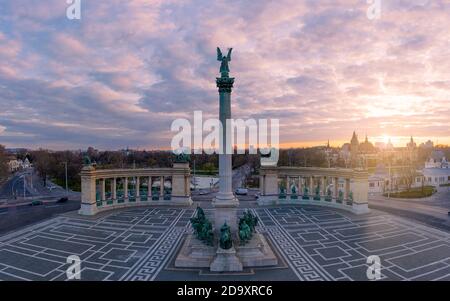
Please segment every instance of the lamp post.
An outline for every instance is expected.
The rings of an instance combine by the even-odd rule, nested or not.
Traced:
[[[194,184],[194,193],[196,190],[196,162],[194,158],[193,163],[193,170],[194,178],[193,176]]]
[[[67,164],[68,162],[66,161],[62,163],[65,165],[65,185],[66,195],[68,195],[68,177]]]

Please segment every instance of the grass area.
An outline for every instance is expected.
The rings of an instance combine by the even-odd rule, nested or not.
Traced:
[[[446,184],[441,184],[440,187],[450,187],[450,183]]]
[[[413,188],[409,191],[405,191],[399,192],[390,193],[390,197],[395,198],[423,198],[431,196],[435,192],[435,188],[432,186],[424,186],[422,190],[421,186],[420,188]],[[384,194],[385,197],[388,194]]]
[[[78,192],[82,191],[81,190],[81,182],[77,181],[70,181],[69,179],[68,185],[70,190]],[[61,188],[65,188],[65,180],[63,179],[53,178],[52,181],[54,183],[57,185],[63,187]]]
[[[219,171],[220,170],[217,169],[213,170],[196,170],[196,175],[204,175],[213,176],[218,175]],[[192,175],[193,175],[193,171],[191,170]]]

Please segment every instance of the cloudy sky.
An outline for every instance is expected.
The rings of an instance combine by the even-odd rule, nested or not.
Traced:
[[[236,78],[232,102],[233,116],[243,118],[278,118],[280,122],[280,139],[283,146],[323,144],[329,139],[335,146],[349,140],[354,129],[362,140],[366,133],[373,142],[392,137],[394,144],[402,145],[411,134],[420,142],[428,139],[450,144],[450,2],[445,0],[382,0],[379,19],[368,18],[369,5],[366,0],[257,0],[198,1],[152,0],[81,0],[81,20],[69,20],[66,16],[67,0],[1,0],[0,5],[0,143],[12,147],[76,149],[92,146],[102,149],[137,148],[169,148],[171,138],[170,125],[175,118],[192,118],[194,110],[202,110],[205,117],[218,116],[218,99],[215,81],[220,63],[216,61],[216,46],[234,48],[230,74]]]

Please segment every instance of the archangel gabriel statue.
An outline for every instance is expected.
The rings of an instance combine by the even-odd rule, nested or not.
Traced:
[[[220,72],[222,77],[228,77],[229,72],[230,72],[228,64],[231,60],[231,56],[232,48],[228,48],[228,52],[227,56],[223,56],[223,55],[219,47],[217,47],[217,60],[220,61],[221,61]]]

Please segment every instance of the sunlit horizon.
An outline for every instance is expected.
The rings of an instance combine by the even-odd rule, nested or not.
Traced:
[[[233,59],[230,63],[230,75],[236,79],[231,101],[233,118],[279,118],[281,147],[300,147],[325,145],[329,139],[331,146],[340,146],[350,140],[354,130],[361,143],[367,134],[372,144],[390,142],[396,147],[404,147],[412,135],[418,145],[431,139],[436,144],[450,144],[450,82],[448,78],[450,59],[448,52],[450,3],[445,1],[401,0],[384,1],[379,19],[374,20],[367,17],[368,4],[364,1],[341,0],[337,1],[233,1],[233,6],[223,2],[200,1],[186,3],[174,1],[91,1],[83,7],[80,20],[69,20],[66,16],[67,1],[6,0],[0,3],[0,103],[0,144],[10,147],[61,149],[84,149],[90,146],[100,149],[168,149],[174,133],[170,131],[170,125],[177,118],[192,118],[194,110],[202,110],[205,116],[217,117],[219,104],[215,79],[218,74],[219,64],[216,59],[216,47],[233,47]]]

